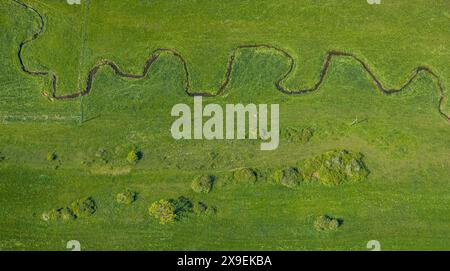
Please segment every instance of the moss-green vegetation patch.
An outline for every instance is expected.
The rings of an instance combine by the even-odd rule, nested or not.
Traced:
[[[233,172],[233,179],[235,182],[242,183],[246,183],[253,184],[257,182],[258,178],[257,174],[255,170],[250,168],[240,168],[242,169],[238,169]]]
[[[347,182],[355,182],[363,180],[369,175],[369,171],[363,161],[363,155],[360,153],[356,153],[345,150],[333,150],[335,151],[330,151],[318,156],[308,159],[301,163],[300,170],[305,181],[312,182],[318,182],[327,185],[336,185]]]
[[[127,156],[126,160],[131,164],[135,164],[142,159],[143,155],[143,153],[139,150],[133,149],[135,150],[131,150],[127,155]]]
[[[209,206],[205,203],[200,201],[193,203],[193,210],[195,214],[202,215],[212,215],[216,213],[216,209],[215,207]]]
[[[212,176],[207,175],[203,175],[196,178],[192,181],[191,187],[193,190],[194,191],[198,193],[209,193],[211,190],[213,185],[214,177]]]
[[[158,219],[160,224],[164,224],[173,223],[177,217],[176,212],[175,214],[176,208],[176,206],[171,202],[167,200],[163,199],[160,200],[155,202],[149,207],[149,214],[155,218]]]
[[[343,224],[343,220],[341,219],[334,218],[328,215],[324,215],[317,218],[314,223],[314,228],[318,231],[332,231],[336,230]]]
[[[53,209],[48,212],[44,212],[41,217],[44,221],[66,221],[73,220],[77,218],[70,208],[66,207],[62,207],[64,208]]]
[[[132,191],[128,189],[124,190],[126,191],[121,192],[116,195],[116,201],[119,203],[128,205],[131,204],[137,200],[137,192]]]
[[[281,170],[276,170],[274,174],[274,178],[276,182],[291,188],[296,186],[301,183],[302,179],[302,177],[297,168],[291,167]]]
[[[58,157],[57,153],[53,151],[48,153],[47,152],[46,159],[47,161],[52,162],[50,161],[55,161]]]
[[[92,197],[87,197],[80,199],[73,202],[67,207],[56,208],[42,214],[41,217],[44,221],[65,221],[74,220],[78,218],[91,216],[96,212],[97,208],[95,201]]]
[[[200,201],[192,202],[189,198],[182,196],[175,199],[162,199],[153,203],[152,204],[149,209],[149,214],[158,220],[160,224],[167,224],[176,222],[181,220],[191,214],[198,215],[211,215],[216,213],[216,208],[209,206],[205,203]]]
[[[92,215],[96,212],[97,208],[95,200],[91,197],[87,197],[74,201],[70,206],[70,208],[77,218],[82,217],[87,217]]]
[[[288,140],[288,142],[303,143],[305,143],[309,141],[313,136],[313,131],[310,127],[302,128],[288,127],[282,131],[282,137]]]

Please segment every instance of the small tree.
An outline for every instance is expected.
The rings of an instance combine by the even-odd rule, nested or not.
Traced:
[[[172,203],[166,200],[162,199],[158,201],[153,203],[152,204],[149,209],[149,214],[157,219],[159,219],[160,224],[165,224],[174,222],[176,218],[177,217],[175,213],[176,209],[176,206]]]
[[[195,192],[200,193],[208,193],[211,191],[213,183],[214,178],[212,176],[204,175],[193,180],[191,187]]]
[[[52,162],[50,161],[55,161],[57,159],[57,155],[56,152],[49,152],[48,154],[47,152],[46,160]]]
[[[137,163],[139,159],[137,151],[133,150],[129,152],[127,156],[127,161],[132,164],[133,164]]]
[[[319,217],[315,220],[314,225],[315,229],[319,231],[329,231],[336,230],[342,224],[340,220],[327,215],[324,215]]]

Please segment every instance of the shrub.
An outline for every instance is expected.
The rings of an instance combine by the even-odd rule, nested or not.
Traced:
[[[99,158],[102,162],[106,164],[107,162],[108,164],[108,151],[105,149],[101,148],[95,153],[95,157]]]
[[[157,219],[159,219],[160,224],[165,224],[174,222],[177,216],[175,212],[176,211],[176,207],[173,203],[163,199],[153,203],[152,204],[149,209],[149,214]]]
[[[5,158],[5,154],[4,156],[0,151],[0,162],[4,161],[6,157]]]
[[[256,172],[252,169],[248,168],[244,168],[234,171],[233,175],[233,179],[238,182],[253,183],[255,183],[257,180],[257,176]]]
[[[206,175],[203,175],[193,180],[191,187],[195,192],[200,193],[208,193],[211,191],[214,179],[214,177]]]
[[[96,211],[97,207],[95,201],[92,197],[87,197],[74,201],[70,206],[70,208],[76,217],[85,217],[93,215]]]
[[[296,168],[291,167],[283,170],[276,170],[274,176],[275,180],[283,185],[291,188],[296,186],[302,181],[302,177],[301,175]]]
[[[71,209],[67,207],[62,207],[64,208],[54,209],[48,212],[43,213],[42,215],[42,219],[45,221],[67,221],[76,219],[76,215],[73,213]]]
[[[127,189],[126,191],[119,193],[116,196],[116,201],[119,203],[124,204],[128,204],[126,205],[133,203],[137,198],[137,193],[129,190]]]
[[[141,161],[142,156],[142,152],[137,150],[133,150],[129,152],[127,156],[127,161],[132,164],[136,164],[140,159]]]
[[[207,206],[205,203],[201,202],[196,202],[194,205],[193,209],[194,213],[201,215],[211,215],[216,213],[216,209],[213,207]]]
[[[346,150],[334,150],[336,151],[331,151],[307,160],[303,162],[300,168],[305,180],[310,182],[317,181],[326,185],[335,185],[347,182],[354,182],[363,180],[368,176],[369,172],[363,161],[363,156],[359,153],[353,153]]]
[[[342,223],[339,219],[333,218],[327,215],[324,215],[319,217],[315,220],[314,225],[315,229],[319,231],[331,231],[335,230],[339,227],[340,227]]]
[[[47,152],[46,160],[49,161],[55,161],[57,159],[57,155],[56,152],[49,152],[48,154]]]
[[[77,219],[76,218],[89,216],[95,213],[96,209],[96,205],[94,199],[90,197],[80,199],[70,204],[70,207],[65,207],[54,209],[48,212],[44,212],[40,217],[45,221],[65,221]]]
[[[298,128],[289,127],[284,130],[283,134],[286,139],[290,142],[303,142],[303,143],[307,142],[312,138],[313,134],[313,133],[312,129],[308,128],[298,129],[300,128]]]

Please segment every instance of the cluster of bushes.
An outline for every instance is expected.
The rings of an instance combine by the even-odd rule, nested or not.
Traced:
[[[313,134],[313,130],[310,128],[297,128],[289,127],[282,131],[282,137],[286,138],[289,142],[300,142],[305,143],[309,141],[312,138]]]
[[[159,220],[160,224],[166,224],[175,222],[192,213],[197,214],[215,214],[216,209],[212,207],[208,207],[205,203],[201,202],[192,203],[188,198],[182,196],[178,198],[166,200],[167,199],[162,199],[151,204],[148,211],[150,215]]]
[[[276,182],[291,188],[296,186],[302,182],[317,182],[326,185],[336,185],[347,182],[354,182],[363,180],[368,176],[369,171],[363,161],[363,155],[359,153],[355,153],[345,150],[334,150],[306,160],[300,163],[298,167],[291,167],[284,169],[279,169],[274,171],[272,178]]]
[[[314,182],[319,182],[326,185],[337,185],[346,182],[354,182],[363,180],[369,175],[369,171],[363,161],[363,155],[359,153],[355,153],[345,150],[333,150],[335,151],[330,151],[316,157],[304,161],[300,167],[303,176],[305,181]]]
[[[68,207],[65,207],[54,209],[48,212],[44,212],[42,215],[42,219],[45,221],[64,221],[73,220],[82,217],[87,217],[92,215],[96,212],[97,208],[95,201],[92,197],[87,197],[75,201],[71,203]]]
[[[314,223],[314,226],[317,231],[330,231],[337,230],[343,223],[344,222],[340,219],[334,218],[330,216],[326,215],[324,215],[317,218]]]
[[[126,191],[121,192],[116,195],[116,201],[119,203],[128,205],[131,204],[137,200],[137,192],[132,191],[128,189],[124,190]]]

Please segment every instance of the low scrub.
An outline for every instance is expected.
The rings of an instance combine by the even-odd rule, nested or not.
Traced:
[[[128,189],[123,192],[117,194],[116,197],[116,201],[119,203],[128,205],[133,203],[137,198],[137,193]]]
[[[143,153],[140,151],[135,149],[135,150],[130,151],[127,156],[127,161],[131,164],[135,164],[142,159]]]
[[[363,155],[359,153],[355,153],[345,150],[334,150],[336,151],[331,151],[310,159],[308,159],[301,164],[300,169],[301,172],[305,181],[314,182],[319,182],[326,185],[337,185],[346,182],[355,182],[363,180],[369,175],[369,171],[363,161]]]
[[[194,191],[198,193],[209,193],[211,190],[213,185],[214,177],[212,176],[205,175],[198,177],[192,181],[191,187],[193,190]]]
[[[159,220],[160,224],[164,224],[173,223],[177,217],[176,212],[175,214],[176,208],[176,206],[171,202],[167,200],[162,199],[158,201],[153,203],[152,204],[149,209],[149,214],[155,218]]]
[[[73,220],[77,218],[70,208],[66,207],[55,209],[54,209],[48,212],[44,212],[42,215],[42,219],[45,221],[66,221]]]
[[[81,217],[87,217],[93,215],[97,209],[95,201],[92,197],[86,197],[73,202],[67,207],[65,207],[54,209],[48,212],[44,212],[41,217],[45,221],[65,221],[74,220]]]
[[[50,162],[53,161],[57,160],[58,157],[56,152],[49,152],[48,154],[47,152],[46,159],[46,160]]]
[[[254,184],[257,180],[257,176],[256,172],[252,169],[248,168],[241,168],[243,169],[239,169],[233,172],[233,180],[237,182],[248,183]]]
[[[97,208],[95,200],[91,197],[87,197],[74,201],[70,206],[70,208],[77,218],[82,217],[87,217],[92,215],[96,212]]]
[[[208,206],[203,202],[197,202],[193,205],[193,209],[194,213],[201,215],[212,215],[216,213],[216,208]]]
[[[317,231],[333,231],[338,229],[342,224],[342,220],[338,219],[332,217],[327,215],[324,215],[317,218],[314,223],[314,226]]]
[[[309,128],[298,128],[288,127],[283,131],[282,136],[288,140],[290,142],[296,142],[296,143],[300,142],[305,143],[307,142],[312,138],[313,134],[313,130]]]
[[[290,188],[292,188],[296,186],[302,181],[302,177],[297,168],[295,168],[291,167],[283,170],[276,170],[274,176],[275,181],[281,184]]]

